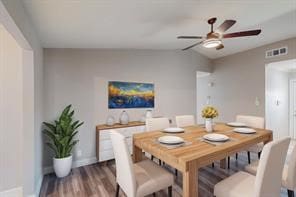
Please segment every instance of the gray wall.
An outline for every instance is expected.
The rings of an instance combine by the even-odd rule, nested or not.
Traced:
[[[33,51],[33,63],[25,65],[23,76],[25,80],[23,86],[24,89],[23,94],[24,99],[23,102],[24,106],[23,113],[24,126],[23,135],[18,137],[23,137],[23,167],[22,171],[23,175],[23,179],[24,195],[27,196],[38,192],[43,177],[42,170],[42,151],[41,124],[43,120],[43,50],[31,21],[26,12],[21,1],[19,0],[1,0],[9,16],[4,15],[7,13],[2,13],[4,18],[12,18],[14,24],[3,24],[14,37],[18,43],[24,50],[24,56],[28,57]],[[9,179],[14,177],[5,177]]]
[[[285,40],[236,54],[214,60],[213,63],[214,68],[213,72],[210,76],[199,79],[197,83],[197,92],[198,112],[200,112],[205,103],[207,96],[211,96],[211,104],[215,106],[219,109],[220,113],[218,120],[223,121],[233,121],[236,114],[247,114],[252,115],[265,116],[265,65],[271,62],[279,61],[296,58],[296,38]],[[270,49],[282,47],[283,46],[288,46],[288,55],[265,59],[265,51]],[[255,105],[255,100],[257,96],[261,104],[258,106]],[[209,82],[213,82],[214,86],[209,88],[208,84]]]
[[[0,118],[0,186],[0,197],[1,195],[1,191],[3,191],[22,186],[22,134],[23,129],[22,110],[23,106],[22,87],[23,83],[22,70],[22,49],[9,33],[0,24],[0,60],[1,58],[0,67],[0,107],[1,111]]]
[[[115,110],[108,110],[107,97],[107,85],[108,81],[113,80],[137,82],[150,82],[155,84],[155,108],[153,111],[154,115],[166,116],[172,118],[176,115],[183,114],[195,114],[196,110],[196,70],[211,71],[210,61],[206,58],[193,51],[184,52],[171,50],[170,51],[156,50],[121,50],[63,49],[45,49],[44,54],[45,76],[45,121],[53,121],[66,105],[72,103],[76,110],[76,118],[85,122],[78,135],[80,142],[76,148],[82,150],[82,157],[74,160],[81,160],[95,157],[95,125],[104,123],[108,114],[113,114],[117,120],[123,109]],[[131,120],[139,120],[144,113],[146,109],[131,109],[126,110],[130,116]],[[46,153],[44,166],[50,166],[52,163],[51,155]]]

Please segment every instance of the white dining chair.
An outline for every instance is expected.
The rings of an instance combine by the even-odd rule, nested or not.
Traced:
[[[146,132],[160,130],[162,130],[166,128],[170,127],[170,122],[168,118],[163,117],[161,118],[152,118],[146,119]],[[159,164],[160,166],[162,163],[163,162],[159,159],[158,158]],[[178,173],[177,169],[175,169],[175,170],[175,174],[177,177]],[[151,156],[151,160],[154,160],[154,156],[152,154]]]
[[[185,127],[195,125],[195,119],[193,115],[180,115],[182,116],[177,116],[175,117],[176,121],[176,126],[179,127]]]
[[[150,118],[146,119],[146,125],[145,123],[146,128],[146,132],[160,130],[162,130],[169,127],[170,125],[169,119],[164,117],[162,118]],[[154,156],[152,154],[151,156],[151,160],[154,160]],[[161,165],[161,160],[159,160],[159,165]]]
[[[146,125],[145,123],[146,128],[146,131],[153,131],[160,130],[170,127],[170,123],[168,118],[163,117],[161,118],[150,118],[146,119]]]
[[[234,174],[218,183],[214,187],[214,196],[219,197],[280,197],[281,181],[281,177],[284,165],[286,155],[290,140],[290,138],[285,138],[283,139],[277,140],[269,143],[264,146],[258,168],[257,175],[255,176],[246,172],[241,171]]]
[[[237,115],[236,118],[236,122],[238,122],[246,124],[246,126],[254,128],[263,129],[265,128],[265,121],[263,117],[251,116],[241,115]],[[249,153],[256,153],[259,159],[264,145],[263,143],[259,143],[257,144],[252,146],[245,151],[247,151],[248,161],[249,165],[251,162],[251,154]],[[228,168],[230,168],[230,157],[228,157]],[[236,160],[238,157],[238,153],[236,153]]]
[[[287,189],[288,197],[294,197],[294,191],[296,187],[296,146],[293,146],[292,149],[291,153],[288,153],[287,156],[287,160],[286,158],[287,163],[284,166],[282,176],[282,187],[286,188]],[[255,161],[257,162],[253,162],[249,165],[245,167],[245,171],[254,175],[258,174],[257,173],[257,172],[259,161]],[[291,142],[290,145],[291,147]]]
[[[133,164],[126,141],[124,136],[115,130],[111,130],[110,133],[115,159],[116,167],[116,180],[117,184],[116,193],[116,197],[118,197],[120,188],[128,197],[142,197],[154,193],[163,189],[168,188],[168,196],[172,197],[172,186],[174,182],[174,176],[163,168],[159,166],[150,160],[146,160]]]

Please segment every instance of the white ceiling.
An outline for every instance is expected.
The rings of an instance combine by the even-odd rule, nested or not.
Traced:
[[[193,49],[211,58],[215,58],[224,56],[277,41],[296,36],[296,0],[203,0],[85,0],[23,0],[25,6],[30,14],[41,39],[44,48],[118,48],[141,49],[182,49],[197,41],[193,40],[179,40],[175,38],[179,35],[204,35],[209,32],[209,27],[206,20],[213,16],[218,17],[216,27],[222,23],[225,19],[234,19],[238,21],[227,33],[257,28],[261,28],[262,32],[259,36],[255,37],[228,39],[223,40],[225,48],[219,51],[212,49],[206,49],[200,46]]]

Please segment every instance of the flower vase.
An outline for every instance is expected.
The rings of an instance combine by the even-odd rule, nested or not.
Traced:
[[[213,119],[209,118],[208,118],[206,119],[205,120],[205,127],[207,132],[213,132]]]

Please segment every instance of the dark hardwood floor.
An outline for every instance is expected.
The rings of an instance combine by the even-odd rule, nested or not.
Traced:
[[[43,181],[40,196],[45,197],[45,196],[52,197],[111,197],[115,196],[116,185],[115,178],[116,171],[115,169],[115,161],[110,161],[106,164],[94,164],[73,169],[70,175],[64,178],[59,179],[53,174],[46,175]],[[214,185],[218,182],[236,172],[243,169],[247,162],[246,154],[240,154],[237,162],[233,156],[231,159],[231,168],[223,170],[219,166],[219,162],[215,162],[215,167],[208,166],[200,169],[198,178],[199,184],[199,197],[212,197]],[[176,177],[173,187],[173,197],[178,197],[182,196],[182,175],[179,173],[178,177]],[[156,193],[157,197],[167,196],[167,189]],[[287,191],[282,188],[281,197],[287,196]],[[174,169],[167,166],[164,167],[174,173]],[[253,162],[256,158],[256,155],[252,155]],[[121,190],[120,192],[120,196],[125,196]]]

